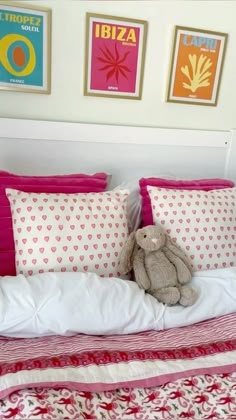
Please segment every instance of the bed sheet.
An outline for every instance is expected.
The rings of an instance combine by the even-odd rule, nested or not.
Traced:
[[[141,333],[119,336],[89,336],[81,334],[70,337],[57,336],[40,338],[20,339],[1,338],[0,343],[1,352],[0,357],[0,418],[59,418],[78,418],[78,412],[81,418],[175,418],[177,411],[180,418],[184,417],[203,418],[236,418],[236,312],[189,326],[161,331],[149,331]]]

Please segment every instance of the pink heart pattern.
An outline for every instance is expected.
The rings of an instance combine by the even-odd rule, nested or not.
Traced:
[[[15,254],[17,274],[31,275],[44,272],[63,271],[87,271],[94,272],[103,277],[120,276],[119,267],[119,257],[124,243],[128,236],[127,211],[127,204],[128,190],[117,190],[98,193],[78,193],[72,194],[52,193],[28,193],[12,189],[6,189],[6,193],[11,206],[15,247]]]
[[[147,188],[151,203],[154,223],[160,224],[164,227],[171,237],[186,253],[192,262],[192,266],[195,271],[235,266],[236,264],[236,188],[232,188],[208,191],[194,190],[178,190],[161,188],[149,186]]]

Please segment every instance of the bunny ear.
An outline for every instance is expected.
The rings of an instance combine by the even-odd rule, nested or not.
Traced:
[[[133,264],[133,254],[136,242],[135,237],[135,232],[132,232],[125,243],[122,249],[120,257],[120,261],[119,268],[121,273],[127,273],[132,270]]]
[[[183,261],[190,271],[191,273],[192,271],[192,269],[191,264],[187,256],[181,248],[175,244],[169,236],[167,236],[167,239],[166,246],[171,252],[177,256]]]

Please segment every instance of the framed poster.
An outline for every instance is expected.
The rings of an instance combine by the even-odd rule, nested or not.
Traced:
[[[84,95],[101,96],[117,98],[136,99],[141,99],[143,79],[145,50],[146,46],[147,28],[147,21],[130,19],[126,18],[87,13],[86,18],[86,47],[85,68]]]
[[[223,33],[191,28],[176,26],[175,28],[174,41],[169,81],[167,97],[167,102],[176,102],[192,104],[216,106],[217,102],[225,54],[227,39],[227,34]]]
[[[0,89],[25,92],[50,93],[50,77],[51,33],[51,9],[23,4],[24,3],[4,2],[0,1]]]

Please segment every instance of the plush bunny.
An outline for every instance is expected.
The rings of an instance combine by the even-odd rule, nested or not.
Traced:
[[[136,281],[138,285],[152,295],[159,301],[169,305],[173,305],[179,303],[184,306],[189,306],[195,303],[197,298],[197,294],[195,290],[189,286],[192,276],[190,263],[187,257],[181,249],[177,246],[160,226],[154,225],[150,225],[137,230],[136,232],[132,232],[128,238],[122,250],[120,260],[120,271],[123,273],[129,273],[133,268]]]

